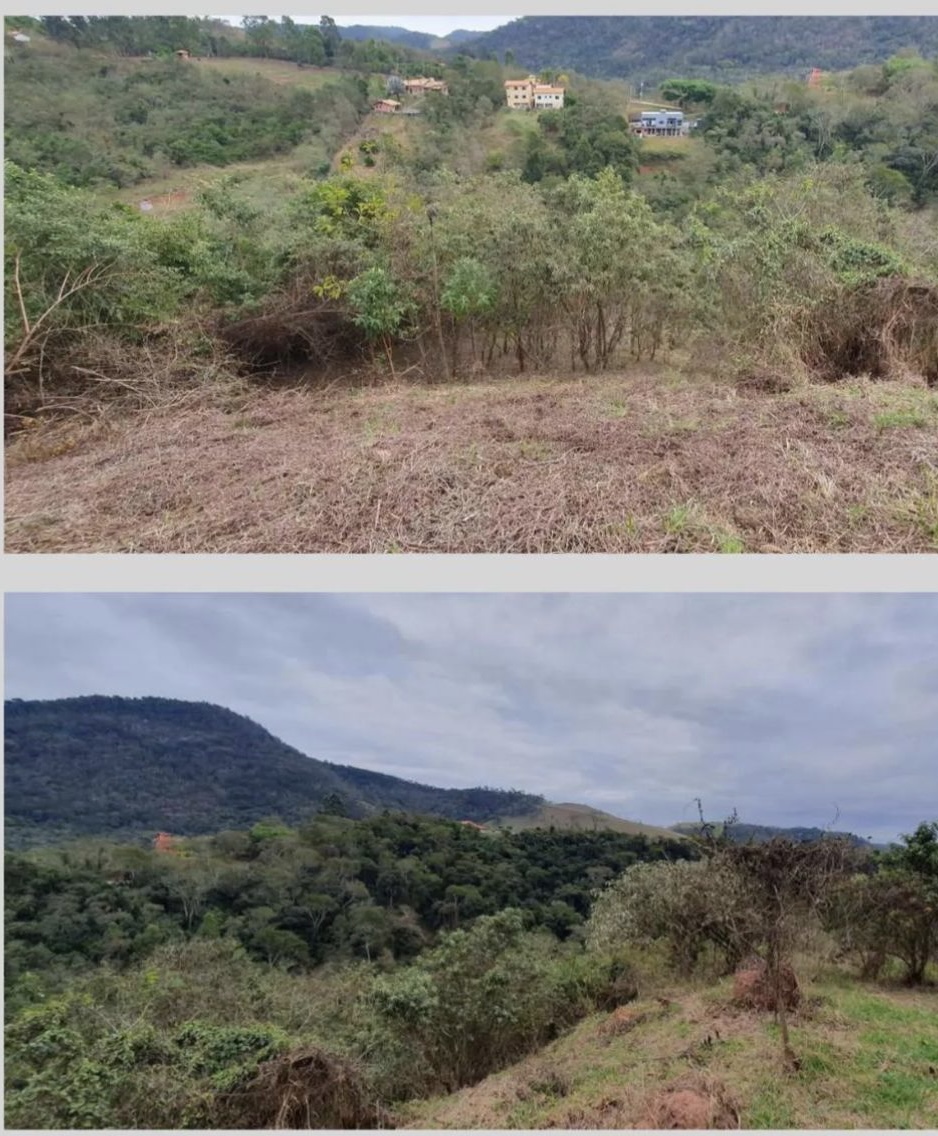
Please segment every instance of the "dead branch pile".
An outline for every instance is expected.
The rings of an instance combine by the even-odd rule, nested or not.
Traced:
[[[831,380],[863,374],[876,378],[894,378],[909,374],[920,376],[931,386],[938,386],[938,287],[897,277],[880,279],[871,286],[844,291],[814,308],[807,325],[803,350],[804,362],[820,377]]]
[[[32,360],[29,369],[7,377],[5,392],[5,421],[7,431],[14,430],[34,416],[78,415],[94,419],[107,407],[148,410],[157,407],[192,405],[201,402],[207,392],[238,384],[236,359],[221,344],[204,334],[198,326],[179,324],[143,336],[136,342],[122,341],[102,329],[90,329]]]
[[[364,352],[364,338],[342,305],[331,299],[318,299],[307,290],[294,287],[288,291],[268,297],[261,312],[224,324],[220,329],[221,338],[244,360],[252,366],[261,367],[288,362],[309,362],[317,369],[325,369],[330,363],[361,357]]]
[[[254,1078],[240,1088],[219,1098],[214,1123],[227,1128],[280,1129],[352,1129],[390,1127],[385,1110],[373,1100],[366,1087],[360,1070],[352,1061],[315,1047],[306,1047],[277,1057],[262,1064]]]

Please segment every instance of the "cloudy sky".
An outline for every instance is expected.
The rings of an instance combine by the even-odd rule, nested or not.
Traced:
[[[437,786],[495,785],[542,793],[551,800],[581,802],[645,823],[668,824],[697,816],[693,798],[702,797],[707,815],[720,818],[736,808],[741,819],[770,824],[832,825],[878,840],[890,840],[938,814],[938,601],[935,595],[348,595],[8,595],[6,601],[6,697],[51,698],[82,694],[154,695],[215,702],[249,716],[309,756],[366,767]]]

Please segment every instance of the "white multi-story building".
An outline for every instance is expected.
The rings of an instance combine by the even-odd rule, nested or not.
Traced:
[[[565,88],[558,86],[544,84],[535,86],[533,91],[534,109],[563,109]]]

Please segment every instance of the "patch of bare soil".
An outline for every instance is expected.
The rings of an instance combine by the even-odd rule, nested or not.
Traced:
[[[635,1127],[643,1129],[690,1129],[695,1130],[739,1128],[739,1110],[722,1082],[712,1078],[694,1077],[654,1094],[648,1102],[643,1116]]]
[[[889,418],[890,384],[868,383],[848,397],[824,387],[782,392],[741,391],[726,383],[623,374],[561,379],[528,378],[436,387],[394,386],[355,391],[257,390],[240,400],[179,407],[71,427],[65,443],[60,432],[36,426],[7,442],[6,549],[12,552],[118,551],[139,552],[862,552],[928,551],[938,547],[938,438],[933,393],[897,387],[896,397],[915,406]]]
[[[777,980],[770,973],[764,960],[755,959],[738,969],[733,978],[733,1004],[746,1009],[760,1011],[773,1011],[783,1007],[790,1012],[798,1008],[801,996],[797,979],[791,967],[784,963],[780,965]]]

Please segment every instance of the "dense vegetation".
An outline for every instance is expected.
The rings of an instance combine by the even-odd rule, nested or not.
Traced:
[[[910,48],[932,56],[938,49],[938,22],[932,17],[717,17],[524,16],[460,46],[479,55],[509,53],[522,66],[535,69],[557,66],[572,68],[588,75],[626,78],[636,85],[642,80],[649,91],[655,83],[678,74],[732,82],[772,73],[800,74],[812,69],[841,70],[867,63],[881,63],[894,54]]]
[[[425,46],[427,39],[415,33],[402,37],[392,33],[381,38],[355,31],[346,39],[332,17],[322,16],[318,24],[298,24],[287,15],[278,21],[267,16],[245,16],[239,28],[217,19],[173,16],[134,17],[120,16],[56,16],[39,18],[7,18],[8,27],[40,33],[56,43],[87,51],[107,51],[123,56],[165,56],[184,50],[199,58],[225,58],[238,57],[283,59],[305,65],[336,66],[351,70],[386,70],[392,67],[414,65],[418,57],[407,48]]]
[[[925,824],[877,861],[836,841],[797,845],[790,842],[711,848],[698,860],[686,843],[667,848],[611,833],[488,835],[445,821],[391,814],[358,822],[325,813],[294,830],[271,819],[250,830],[180,841],[164,852],[92,841],[9,856],[6,865],[7,942],[6,1121],[18,1127],[370,1127],[393,1124],[399,1102],[457,1090],[541,1047],[591,1012],[614,1010],[667,971],[721,974],[752,950],[772,959],[773,945],[790,950],[804,935],[821,935],[862,971],[902,964],[908,982],[922,982],[937,957],[938,824]],[[793,1055],[801,1046],[800,1024],[790,1034]]]
[[[307,170],[262,203],[239,190],[244,174],[203,187],[188,210],[154,219],[65,184],[140,175],[150,155],[174,153],[182,161],[218,161],[291,145],[305,129],[349,130],[363,106],[365,86],[349,76],[312,92],[200,72],[173,61],[98,66],[88,48],[70,48],[77,58],[55,78],[42,55],[18,57],[9,75],[39,67],[26,99],[9,99],[5,289],[8,407],[15,413],[88,388],[138,391],[154,353],[173,358],[169,382],[191,384],[237,362],[252,367],[302,361],[317,369],[354,359],[433,374],[509,366],[602,369],[678,347],[751,373],[757,364],[828,377],[909,371],[938,380],[938,249],[933,204],[938,193],[938,73],[934,64],[912,54],[845,74],[820,91],[783,83],[748,90],[670,83],[671,93],[702,114],[697,137],[662,154],[636,139],[602,89],[574,83],[567,107],[530,120],[499,110],[503,67],[458,56],[443,69],[451,94],[425,96],[413,143],[374,128],[327,179]],[[495,129],[510,131],[494,149],[479,151],[479,140]],[[256,90],[249,112],[232,113],[233,102]],[[140,84],[165,104],[158,114],[139,93]],[[49,114],[75,124],[63,134]],[[66,95],[76,75],[82,99]]]
[[[279,85],[257,74],[222,74],[173,57],[130,61],[63,46],[60,51],[12,53],[5,66],[5,156],[22,168],[48,172],[66,185],[89,186],[104,182],[121,187],[176,169],[201,164],[220,166],[248,160],[260,160],[293,150],[301,142],[322,137],[328,155],[357,127],[367,107],[367,87],[363,80],[339,72],[319,90]]]
[[[430,813],[457,820],[483,821],[534,811],[542,798],[519,792],[481,788],[437,789],[367,770],[335,765],[304,756],[247,718],[214,705],[156,698],[83,697],[51,701],[11,700],[5,704],[5,770],[6,842],[13,847],[89,834],[125,837],[151,836],[159,829],[183,835],[213,832],[223,828],[246,828],[272,812],[291,823],[311,816],[324,805],[356,818],[385,809]]]
[[[595,903],[588,930],[594,945],[626,941],[664,945],[676,969],[691,973],[709,951],[730,971],[754,951],[779,969],[806,934],[822,928],[866,977],[879,975],[889,965],[899,964],[901,977],[911,986],[924,983],[928,966],[938,958],[938,822],[924,822],[898,843],[881,852],[869,852],[851,845],[849,840],[826,837],[810,843],[781,838],[739,845],[723,836],[698,841],[702,856],[693,862],[636,864],[605,887]]]
[[[635,996],[627,971],[605,955],[588,956],[572,933],[586,921],[594,888],[640,858],[693,854],[686,843],[662,844],[612,833],[487,835],[450,822],[390,814],[361,822],[323,813],[296,831],[274,821],[157,851],[92,841],[6,858],[7,1123],[45,1126],[205,1126],[248,1110],[239,1126],[268,1127],[285,1102],[281,1091],[270,1106],[253,1099],[259,1064],[279,1057],[297,1068],[306,1092],[323,1096],[291,1118],[290,1126],[365,1126],[396,1099],[471,1082],[542,1043],[593,1009]],[[334,1078],[345,1080],[346,1094],[329,1095]],[[151,1091],[173,1080],[172,1092]]]
[[[536,830],[520,833],[488,833],[451,821],[388,813],[358,822],[323,810],[295,830],[272,817],[246,831],[232,830],[205,837],[176,840],[168,851],[93,839],[6,857],[7,935],[7,977],[15,983],[27,972],[66,973],[105,961],[122,966],[141,958],[159,944],[199,936],[234,937],[253,958],[305,969],[334,959],[410,960],[440,933],[511,907],[523,907],[528,925],[547,929],[563,941],[588,918],[593,891],[637,860],[682,859],[696,855],[688,841],[656,841],[609,831],[582,833]]]

